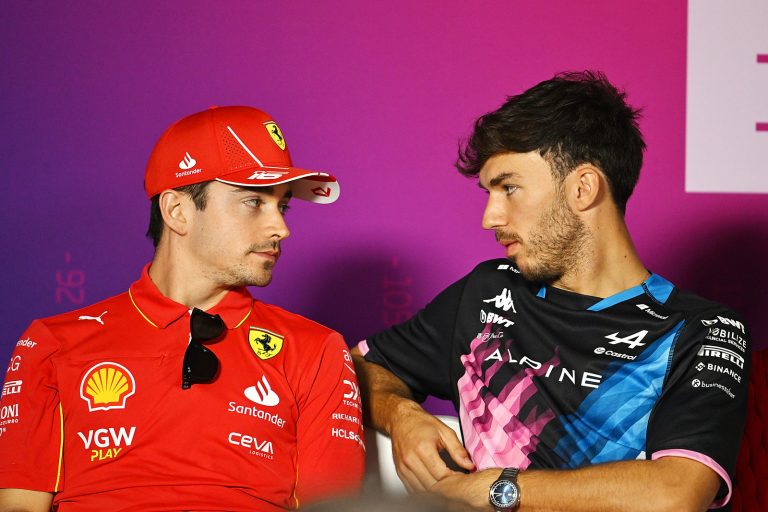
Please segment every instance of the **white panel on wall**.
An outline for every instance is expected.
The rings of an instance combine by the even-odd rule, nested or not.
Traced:
[[[689,0],[688,7],[687,98],[686,121],[686,171],[685,188],[687,192],[713,192],[768,193],[768,0],[737,0],[733,1]]]

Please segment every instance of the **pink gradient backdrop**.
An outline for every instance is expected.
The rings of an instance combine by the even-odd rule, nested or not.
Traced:
[[[151,255],[151,244],[143,238],[149,206],[142,189],[143,168],[159,132],[174,120],[210,105],[249,104],[271,111],[285,133],[296,163],[335,172],[342,182],[342,200],[328,208],[295,203],[289,217],[292,232],[272,285],[256,295],[339,329],[351,342],[411,313],[479,261],[502,254],[490,235],[479,227],[484,195],[452,169],[457,142],[478,115],[498,106],[506,97],[565,69],[603,69],[611,80],[628,90],[632,103],[646,108],[642,125],[649,147],[643,174],[628,211],[628,222],[648,267],[677,283],[735,307],[747,317],[759,346],[768,343],[765,259],[768,252],[768,195],[684,194],[686,2],[682,1],[543,1],[319,2],[12,2],[4,6],[0,24],[3,79],[0,98],[2,107],[3,245],[2,319],[0,353],[4,361],[30,319],[72,309],[80,299],[86,304],[125,290]]]

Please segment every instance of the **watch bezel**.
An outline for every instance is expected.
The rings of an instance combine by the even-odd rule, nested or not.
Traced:
[[[519,504],[520,496],[519,489],[515,482],[505,478],[496,480],[491,486],[489,490],[489,501],[495,509],[508,510],[512,509]],[[502,503],[496,500],[494,496],[494,492],[499,486],[508,485],[512,490],[512,499],[507,503]]]

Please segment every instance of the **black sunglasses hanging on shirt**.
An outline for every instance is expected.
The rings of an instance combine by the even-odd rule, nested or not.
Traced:
[[[193,383],[211,383],[215,378],[219,369],[219,361],[216,355],[203,345],[217,342],[226,329],[224,322],[218,314],[212,315],[194,307],[190,316],[190,340],[183,359],[182,378],[182,389],[189,389]]]

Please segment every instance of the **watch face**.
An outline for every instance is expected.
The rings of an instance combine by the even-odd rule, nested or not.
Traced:
[[[519,498],[519,492],[517,487],[511,482],[507,480],[499,480],[493,484],[490,490],[490,502],[494,507],[502,509],[514,507],[517,503]]]

